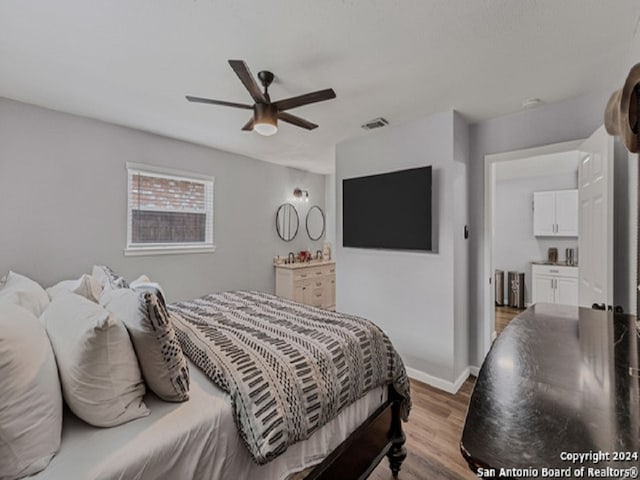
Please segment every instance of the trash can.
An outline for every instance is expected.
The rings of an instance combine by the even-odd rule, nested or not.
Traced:
[[[508,302],[510,307],[521,309],[525,309],[525,273],[514,271],[510,271],[508,274]]]
[[[507,301],[506,303],[508,307],[513,307],[515,303],[514,290],[514,284],[515,284],[514,280],[517,275],[517,271],[509,271],[507,275]]]
[[[504,301],[504,271],[496,269],[495,272],[494,285],[495,283],[495,306],[504,306],[505,302]]]

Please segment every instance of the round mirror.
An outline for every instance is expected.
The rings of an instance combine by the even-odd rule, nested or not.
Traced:
[[[296,209],[291,203],[286,203],[279,206],[276,215],[276,229],[279,237],[285,241],[290,241],[294,239],[297,234],[299,226],[299,217]]]
[[[324,235],[325,231],[325,218],[324,213],[318,205],[313,205],[309,210],[306,217],[306,228],[308,236],[311,240],[316,241],[320,239]]]

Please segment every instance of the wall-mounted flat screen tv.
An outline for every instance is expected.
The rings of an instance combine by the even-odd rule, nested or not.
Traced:
[[[343,179],[343,247],[432,251],[432,166],[427,166],[381,174],[347,179]]]

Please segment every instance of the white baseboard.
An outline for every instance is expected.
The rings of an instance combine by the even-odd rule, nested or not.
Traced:
[[[480,367],[476,366],[469,366],[469,374],[477,378],[479,373]]]
[[[495,341],[495,340],[497,337],[497,332],[494,330],[491,336],[491,342]]]
[[[469,367],[465,368],[459,377],[453,382],[431,375],[427,373],[410,367],[406,367],[407,375],[411,378],[427,384],[451,394],[456,394],[467,378],[469,377],[471,368],[478,368],[476,367]]]

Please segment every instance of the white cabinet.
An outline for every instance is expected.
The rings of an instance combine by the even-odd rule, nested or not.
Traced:
[[[574,190],[549,191],[541,192],[534,192],[534,204],[533,227],[535,236],[578,236],[578,189]]]
[[[552,303],[568,305],[578,305],[578,267],[542,265],[532,264],[532,303]]]
[[[578,305],[578,279],[574,278],[558,277],[556,280],[556,303],[566,305]]]
[[[298,263],[275,266],[276,280],[276,295],[301,303],[321,308],[335,310],[335,262],[331,261],[321,262]]]
[[[556,196],[556,235],[561,236],[578,236],[578,190],[566,190],[555,192]]]
[[[532,283],[533,287],[532,294],[532,303],[556,303],[555,298],[554,277],[545,275],[535,275],[534,273]]]
[[[534,235],[539,236],[556,236],[555,229],[556,218],[555,209],[556,197],[555,192],[534,192]]]

